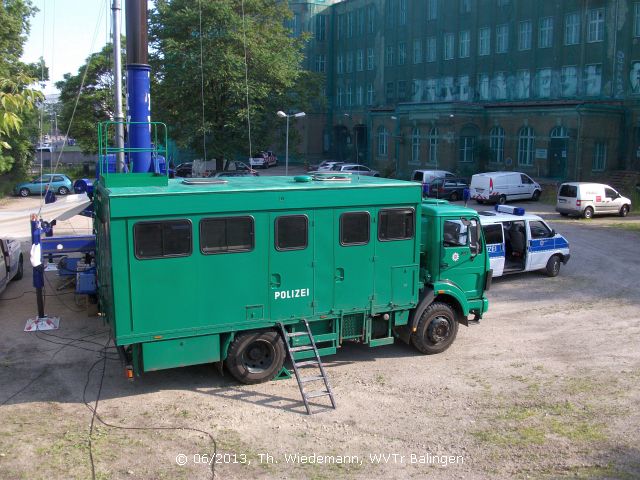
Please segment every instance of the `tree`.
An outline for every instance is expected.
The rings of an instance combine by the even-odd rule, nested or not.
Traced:
[[[29,144],[28,139],[21,135],[23,125],[28,113],[33,110],[37,101],[42,99],[41,93],[27,87],[29,84],[33,83],[33,79],[23,75],[19,75],[16,80],[0,78],[0,174],[10,171],[18,159],[26,162],[25,154],[27,153]]]
[[[112,59],[113,55],[113,48],[112,44],[107,44],[100,51],[90,55],[79,69],[76,75],[68,73],[56,85],[60,92],[59,100],[60,104],[59,129],[65,133],[73,115],[73,122],[69,131],[69,136],[76,139],[78,145],[85,154],[97,154],[97,123],[113,119],[114,112]],[[76,98],[78,102],[76,107]]]
[[[29,21],[36,11],[29,0],[3,0],[0,4],[0,174],[4,174],[17,167],[24,170],[30,157],[31,149],[29,138],[25,133],[35,120],[34,110],[36,103],[42,100],[42,95],[29,86],[35,82],[36,72],[40,72],[43,78],[47,78],[48,72],[44,65],[26,64],[20,61],[24,46],[30,27]]]
[[[154,76],[153,101],[153,117],[168,122],[170,135],[181,146],[203,153],[203,134],[205,132],[207,155],[219,159],[236,153],[249,154],[249,136],[247,120],[247,94],[249,98],[253,151],[269,148],[278,127],[275,114],[279,110],[297,111],[304,108],[310,97],[318,96],[319,84],[313,74],[302,70],[301,65],[306,37],[294,38],[283,24],[291,15],[286,2],[275,0],[244,0],[244,23],[240,0],[202,0],[202,35],[199,26],[199,3],[191,0],[157,0],[150,18],[150,37],[153,45],[151,61]],[[201,85],[201,40],[203,49],[202,66],[205,84]],[[247,86],[245,80],[245,32],[246,36]],[[201,89],[204,89],[204,119]]]

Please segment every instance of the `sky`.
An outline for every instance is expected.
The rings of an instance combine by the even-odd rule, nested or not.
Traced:
[[[43,56],[49,69],[49,80],[44,89],[45,96],[58,93],[53,83],[62,79],[65,73],[75,74],[90,54],[99,50],[110,40],[111,20],[111,0],[32,0],[33,5],[40,10],[31,20],[31,31],[25,46],[22,60],[29,63],[38,61]],[[124,34],[124,17],[121,27]],[[122,0],[123,8],[126,1]]]

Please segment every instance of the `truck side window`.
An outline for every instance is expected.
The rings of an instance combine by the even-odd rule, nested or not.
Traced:
[[[476,254],[480,253],[481,249],[480,234],[478,221],[475,219],[471,219],[469,224],[467,228],[469,232],[469,243],[472,254],[476,255]]]
[[[370,216],[368,212],[349,212],[347,213],[343,213],[340,217],[340,242],[342,246],[359,245],[365,245],[369,243],[370,237]]]
[[[244,252],[253,250],[254,246],[254,219],[251,217],[229,217],[225,218],[213,218],[203,219],[200,223],[200,240],[201,252],[204,254],[211,254],[229,252]]]
[[[501,224],[491,224],[483,227],[484,234],[485,236],[485,240],[487,245],[496,244],[503,244],[503,230]]]
[[[470,244],[475,245],[478,243],[479,237],[477,222],[475,219],[463,222],[462,220],[445,220],[443,227],[443,242],[445,247],[457,247],[466,246]]]
[[[187,256],[191,254],[192,248],[192,229],[190,220],[165,220],[167,221],[145,222],[139,222],[134,225],[134,244],[135,254],[138,259],[147,259],[169,257]]]
[[[617,198],[617,194],[614,189],[609,188],[605,188],[605,196],[608,198],[612,199],[616,199]]]
[[[551,231],[545,224],[540,221],[531,221],[529,223],[531,234],[531,239],[549,238],[553,236]]]
[[[276,241],[275,245],[277,250],[295,250],[306,249],[308,242],[308,219],[306,215],[290,215],[288,216],[282,216],[277,218],[275,224],[275,237]]]
[[[409,208],[399,208],[397,209],[389,209],[381,210],[379,214],[378,239],[381,241],[401,240],[413,238],[414,234],[414,210]]]

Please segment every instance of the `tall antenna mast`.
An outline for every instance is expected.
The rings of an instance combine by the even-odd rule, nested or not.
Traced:
[[[112,5],[113,43],[113,48],[114,64],[113,68],[114,80],[114,103],[115,107],[114,120],[116,124],[115,144],[117,152],[116,167],[116,172],[122,172],[124,169],[124,117],[122,101],[122,75],[121,52],[121,0],[113,0]]]

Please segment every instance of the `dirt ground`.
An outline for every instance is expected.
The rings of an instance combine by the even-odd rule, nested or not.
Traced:
[[[0,297],[0,479],[90,479],[89,432],[92,415],[82,399],[88,377],[85,400],[93,405],[101,384],[99,415],[105,422],[122,427],[192,427],[213,435],[219,456],[214,467],[217,479],[256,478],[377,478],[498,479],[527,478],[640,479],[640,255],[640,233],[627,228],[640,222],[640,217],[581,220],[562,219],[543,204],[522,204],[543,215],[571,242],[572,258],[555,279],[532,273],[496,279],[489,294],[491,309],[479,325],[460,329],[456,343],[445,353],[428,357],[403,344],[374,348],[349,343],[325,361],[339,408],[307,417],[294,378],[251,386],[240,385],[210,365],[154,372],[129,383],[111,350],[106,361],[101,360],[102,347],[108,340],[108,330],[98,317],[90,317],[80,305],[84,299],[54,289],[58,279],[50,272],[45,311],[61,316],[61,329],[51,333],[23,333],[24,323],[36,310],[29,268],[23,280],[12,283]],[[175,479],[212,478],[207,463],[215,448],[205,433],[186,430],[121,430],[96,422],[91,441],[97,479]],[[81,231],[89,226],[82,218],[61,225],[57,232]],[[1,212],[26,208],[21,198],[0,205]]]

